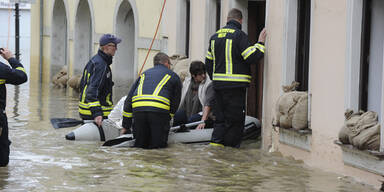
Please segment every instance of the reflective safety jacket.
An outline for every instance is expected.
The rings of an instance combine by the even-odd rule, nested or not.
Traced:
[[[102,116],[106,119],[113,108],[112,97],[112,90],[113,86],[112,75],[110,65],[112,62],[112,56],[107,55],[103,51],[99,50],[97,54],[91,58],[85,67],[83,73],[81,80],[80,87],[80,93],[79,112],[81,119],[93,119],[98,116]]]
[[[260,41],[253,46],[249,41],[248,36],[241,29],[241,24],[235,20],[230,20],[225,27],[220,29],[211,37],[206,57],[206,63],[207,71],[213,82],[214,89],[219,89],[243,87],[248,87],[251,81],[250,68],[250,64],[254,63],[264,56],[264,46]]]
[[[8,61],[10,65],[10,66],[7,65],[1,62],[0,63],[0,107],[1,113],[5,110],[6,104],[6,85],[4,84],[9,84],[18,85],[23,83],[27,81],[27,75],[25,70],[22,64],[20,64],[18,60],[14,58],[10,58]]]
[[[123,119],[123,128],[130,128],[132,123],[133,112],[148,111],[152,112],[169,113],[172,117],[178,108],[180,102],[181,96],[181,92],[182,86],[181,81],[178,75],[161,64],[156,64],[153,68],[146,70],[136,81],[133,85],[126,99],[124,104]]]

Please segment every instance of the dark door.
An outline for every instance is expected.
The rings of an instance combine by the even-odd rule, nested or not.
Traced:
[[[262,60],[257,63],[251,65],[251,69],[252,79],[250,86],[248,90],[247,101],[247,115],[255,117],[261,120],[262,116],[263,87],[263,75],[264,61]],[[248,35],[251,42],[253,45],[257,42],[259,34],[265,26],[265,15],[266,1],[248,1]]]

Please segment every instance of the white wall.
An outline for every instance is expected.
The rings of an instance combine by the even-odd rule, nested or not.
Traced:
[[[7,47],[15,54],[15,24],[14,9],[10,8],[10,9],[0,7],[0,25],[1,23],[0,32],[0,47]],[[19,13],[20,13],[20,50],[21,56],[20,54],[20,59],[26,70],[29,74],[30,64],[30,9],[21,9]],[[4,63],[5,61],[1,56],[0,61]]]

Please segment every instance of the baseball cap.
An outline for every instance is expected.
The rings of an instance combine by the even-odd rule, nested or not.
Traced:
[[[103,46],[109,43],[113,43],[117,45],[118,44],[121,42],[121,39],[111,34],[106,34],[102,35],[102,36],[99,41],[100,46]]]

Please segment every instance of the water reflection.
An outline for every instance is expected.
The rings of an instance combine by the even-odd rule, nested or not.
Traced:
[[[300,162],[283,158],[277,154],[269,154],[258,149],[260,144],[254,141],[244,143],[241,149],[225,148],[221,149],[213,148],[207,145],[198,145],[172,144],[169,148],[158,150],[149,150],[126,148],[112,148],[100,147],[102,143],[98,142],[65,141],[64,136],[74,128],[53,129],[48,120],[52,117],[69,117],[78,118],[77,108],[78,94],[68,90],[51,89],[49,85],[35,86],[22,85],[18,88],[8,86],[8,95],[7,112],[9,119],[10,137],[13,142],[11,146],[10,165],[6,168],[0,168],[0,191],[126,191],[260,191],[336,191],[340,192],[349,191],[373,191],[373,189],[337,175],[306,167]]]

